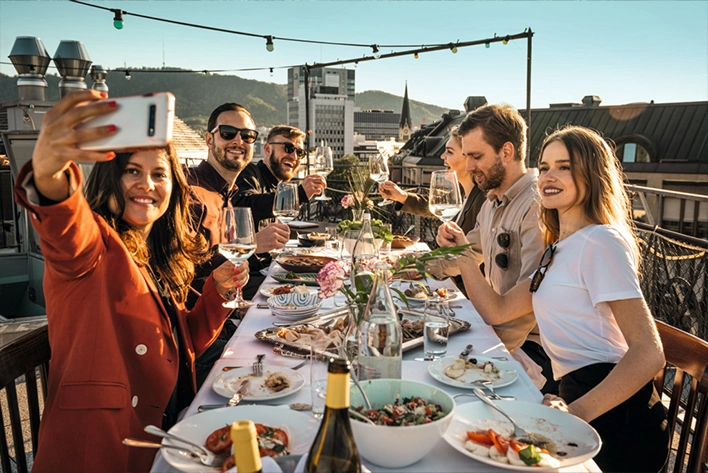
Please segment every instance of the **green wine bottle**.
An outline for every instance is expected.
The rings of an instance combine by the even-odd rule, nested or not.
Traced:
[[[327,390],[324,415],[317,434],[309,452],[305,468],[305,473],[319,473],[346,472],[357,473],[361,472],[361,461],[351,428],[349,416],[350,396],[349,386],[350,374],[350,364],[347,360],[331,358],[329,362],[328,371]]]

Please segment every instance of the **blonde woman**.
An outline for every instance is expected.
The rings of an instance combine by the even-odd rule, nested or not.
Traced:
[[[666,413],[653,386],[652,378],[664,365],[663,350],[653,319],[640,290],[638,278],[639,255],[629,216],[630,202],[624,190],[619,163],[613,151],[598,133],[585,128],[573,126],[552,133],[543,143],[539,163],[538,187],[542,207],[541,214],[548,246],[534,275],[501,296],[486,285],[479,271],[471,265],[460,265],[465,284],[476,289],[470,292],[470,300],[489,323],[504,323],[533,309],[539,326],[542,344],[552,363],[555,377],[560,380],[559,396],[545,395],[544,403],[578,416],[594,426],[603,440],[603,447],[594,460],[603,471],[659,471],[667,459],[669,438],[664,425]],[[449,241],[465,243],[464,234],[456,225],[447,224],[440,235]]]

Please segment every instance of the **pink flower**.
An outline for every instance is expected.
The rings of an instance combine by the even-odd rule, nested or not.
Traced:
[[[349,270],[350,268],[348,263],[343,261],[331,261],[326,264],[318,273],[316,280],[320,286],[318,296],[323,299],[332,297],[340,290],[344,283],[344,281],[348,276]]]
[[[341,199],[341,203],[342,207],[346,209],[355,204],[355,200],[353,195],[351,194],[347,194]]]
[[[374,208],[374,204],[372,200],[366,199],[366,205],[369,209],[373,209]]]

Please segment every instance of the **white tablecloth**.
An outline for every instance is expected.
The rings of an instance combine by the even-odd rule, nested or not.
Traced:
[[[204,404],[222,404],[227,401],[211,389],[212,381],[221,373],[224,366],[250,366],[258,353],[266,353],[265,364],[293,367],[303,360],[295,358],[288,358],[272,353],[273,345],[254,338],[254,332],[268,328],[275,321],[284,321],[279,317],[271,315],[270,309],[259,309],[255,306],[250,309],[234,335],[225,348],[221,359],[217,361],[184,417],[196,415],[198,406]],[[513,395],[518,400],[541,403],[542,395],[516,361],[509,354],[491,327],[485,324],[468,300],[454,301],[456,317],[469,322],[471,326],[468,331],[450,336],[448,346],[448,354],[458,354],[468,344],[474,344],[472,355],[487,356],[507,356],[519,373],[519,379],[509,386],[496,389],[500,395]],[[458,452],[441,439],[432,453],[413,465],[400,469],[387,469],[368,463],[364,459],[364,464],[374,472],[394,471],[409,472],[473,472],[506,471],[476,461]],[[402,378],[425,382],[439,387],[452,395],[470,391],[449,386],[436,381],[427,371],[428,362],[414,360],[423,357],[423,349],[420,347],[404,353]],[[306,387],[284,398],[268,402],[267,404],[281,404],[284,410],[288,404],[299,402],[310,404],[311,400],[310,390]],[[164,459],[158,451],[151,473],[176,472]],[[576,472],[599,472],[599,469],[591,459],[584,464],[559,471]],[[429,280],[429,285],[433,288],[441,286],[455,288],[449,280],[441,282]],[[479,402],[470,397],[457,398],[457,403]],[[331,300],[323,302],[322,311],[331,310],[333,306]],[[298,371],[309,381],[309,371],[306,365]],[[259,294],[254,298],[254,302],[265,303],[265,298]],[[268,276],[263,285],[278,284]],[[274,264],[270,271],[282,271],[278,264]]]

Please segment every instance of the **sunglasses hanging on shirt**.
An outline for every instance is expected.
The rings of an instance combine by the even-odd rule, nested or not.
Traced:
[[[511,235],[508,231],[497,235],[497,243],[504,251],[504,253],[500,253],[496,255],[494,259],[497,266],[504,270],[508,269],[509,263],[509,249],[511,242]]]

